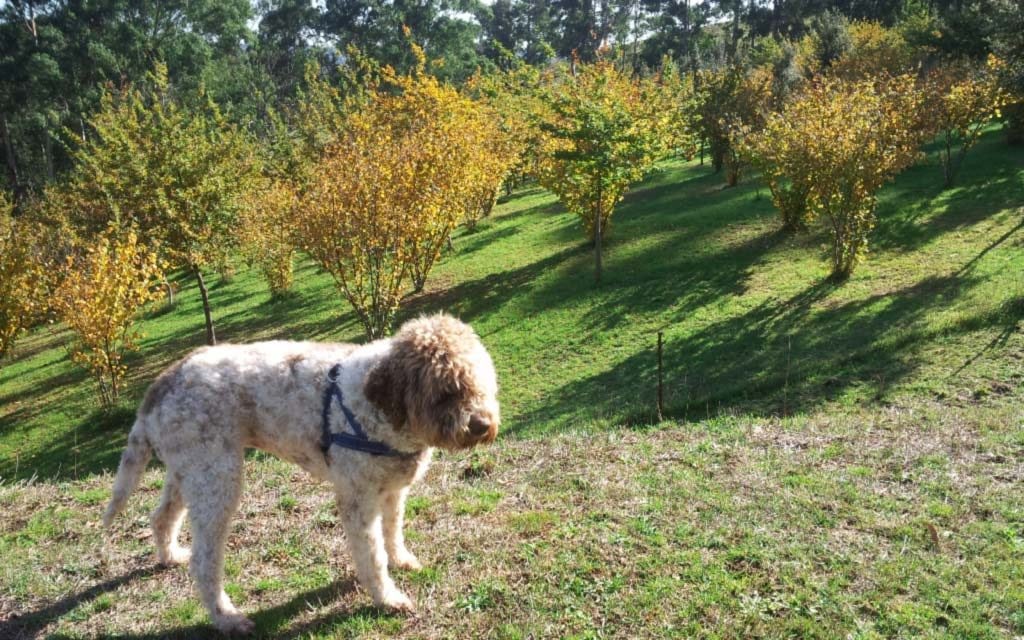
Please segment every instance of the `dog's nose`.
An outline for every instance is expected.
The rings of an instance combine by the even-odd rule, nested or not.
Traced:
[[[490,429],[491,425],[490,421],[479,416],[473,415],[470,419],[468,426],[469,431],[472,435],[477,437],[485,435]]]

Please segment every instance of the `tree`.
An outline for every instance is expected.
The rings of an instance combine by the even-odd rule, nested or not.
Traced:
[[[58,315],[76,334],[78,341],[71,354],[72,360],[88,369],[96,381],[101,404],[108,409],[118,401],[127,367],[123,363],[125,352],[136,349],[140,333],[133,327],[139,312],[145,304],[159,297],[158,281],[162,276],[157,254],[141,244],[135,230],[122,231],[113,225],[108,232],[102,235],[81,255],[68,257],[63,269],[61,282],[52,295],[51,304]]]
[[[580,218],[587,234],[595,244],[595,279],[600,282],[602,267],[602,245],[615,204],[621,200],[629,186],[640,179],[652,168],[655,161],[674,147],[672,121],[674,106],[666,99],[661,87],[649,81],[634,80],[619,72],[609,60],[599,60],[593,64],[578,65],[576,75],[566,74],[557,80],[546,98],[552,117],[541,126],[549,136],[539,163],[539,178],[542,185],[556,194],[565,207]]]
[[[166,62],[172,84],[182,90],[195,91],[209,66],[222,60],[240,57],[245,43],[251,38],[247,24],[252,14],[249,0],[99,0],[68,2],[21,0],[0,3],[0,127],[5,143],[8,184],[20,197],[51,182],[71,167],[72,160],[60,139],[63,128],[73,129],[79,136],[88,136],[87,117],[99,106],[105,83],[141,82],[156,60]]]
[[[816,178],[803,132],[793,129],[803,123],[796,118],[770,117],[767,127],[761,132],[740,136],[736,141],[738,151],[752,161],[769,187],[773,203],[780,215],[783,230],[789,233],[806,230],[812,219],[812,212],[809,207],[809,200]]]
[[[919,157],[918,147],[923,137],[921,130],[916,127],[921,98],[913,77],[908,75],[886,80],[845,81],[835,78],[817,78],[781,112],[770,116],[763,131],[751,135],[744,142],[765,169],[777,205],[787,226],[795,228],[814,218],[826,221],[832,238],[832,275],[839,280],[848,277],[866,253],[869,234],[874,225],[876,194],[883,184]]]
[[[993,52],[1005,63],[1000,70],[1001,85],[1010,98],[1004,110],[1006,117],[1006,137],[1010,144],[1024,144],[1024,3],[999,3],[993,18],[997,26],[992,38]]]
[[[41,283],[43,279],[43,270],[34,253],[32,244],[33,238],[32,230],[23,221],[13,217],[13,206],[4,193],[0,191],[0,362],[10,350],[16,338],[39,315],[43,294]]]
[[[846,79],[860,79],[882,75],[894,76],[912,71],[916,57],[914,52],[898,29],[887,28],[876,22],[854,21],[848,25],[849,46],[832,64],[831,72]]]
[[[487,161],[495,163],[490,175],[502,175],[507,192],[536,172],[537,161],[544,136],[537,123],[543,107],[538,93],[542,82],[542,73],[537,68],[514,60],[510,69],[491,73],[477,73],[465,84],[464,93],[488,106],[496,130],[490,144],[492,148],[492,157]],[[481,192],[482,203],[488,210],[479,210],[478,214],[470,214],[474,218],[484,217],[489,211],[486,202],[488,195]],[[472,227],[476,220],[467,220]]]
[[[927,98],[922,114],[933,131],[937,131],[941,145],[939,156],[943,171],[945,188],[951,187],[967,153],[978,140],[985,126],[1000,115],[1000,110],[1008,101],[1008,96],[1001,86],[1000,73],[1005,64],[1000,60],[991,55],[985,66],[964,62],[958,64],[950,63],[934,69],[929,75],[925,83]]]
[[[244,134],[226,122],[216,105],[200,90],[191,109],[176,98],[169,86],[165,67],[158,64],[145,89],[133,88],[119,92],[107,91],[102,98],[100,110],[89,121],[94,133],[73,152],[75,166],[67,184],[58,193],[64,205],[84,227],[97,234],[113,223],[119,228],[137,227],[172,266],[188,269],[196,280],[202,297],[208,345],[216,341],[208,293],[203,274],[204,268],[217,264],[236,246],[235,230],[243,204],[242,195],[248,191],[259,170],[253,149]]]
[[[767,112],[771,107],[772,98],[773,74],[766,68],[755,68],[745,72],[740,66],[732,66],[724,69],[699,71],[696,75],[693,125],[701,138],[707,141],[710,149],[713,170],[717,173],[725,167],[727,185],[732,186],[738,183],[746,158],[734,148],[733,140],[740,131],[760,128]]]
[[[370,340],[386,335],[411,277],[421,285],[456,224],[464,217],[468,194],[474,187],[478,174],[469,169],[487,149],[474,122],[480,117],[478,105],[427,73],[422,50],[414,46],[413,51],[420,61],[412,73],[403,76],[385,67],[381,85],[371,87],[366,104],[348,115],[345,130],[314,169],[310,185],[296,214],[297,231],[303,247],[323,269],[332,275],[342,295],[349,301]]]
[[[297,204],[297,195],[291,183],[285,180],[268,178],[255,183],[250,191],[243,196],[245,205],[240,216],[237,233],[242,251],[250,265],[257,266],[267,282],[272,296],[281,296],[290,289],[294,281],[293,266],[295,250],[294,227],[293,221]]]
[[[408,38],[421,43],[430,59],[444,61],[443,65],[435,68],[438,74],[449,79],[462,80],[470,76],[482,60],[477,53],[477,41],[480,27],[471,17],[479,12],[479,3],[474,0],[326,0],[320,24],[324,35],[335,39],[339,49],[344,50],[352,46],[383,65],[390,66],[400,73],[409,73],[418,66],[417,57],[411,53],[407,43]]]
[[[829,10],[814,19],[812,32],[809,37],[814,52],[815,70],[826,70],[851,49],[852,43],[849,31],[849,21],[843,14],[837,11]]]

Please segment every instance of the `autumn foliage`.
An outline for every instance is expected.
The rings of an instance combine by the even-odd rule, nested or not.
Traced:
[[[860,80],[884,75],[895,76],[912,71],[917,60],[913,49],[897,29],[888,28],[876,22],[866,21],[855,21],[849,24],[848,33],[851,47],[833,63],[830,74],[849,80]]]
[[[697,72],[695,79],[695,96],[693,125],[698,134],[709,146],[713,168],[716,172],[725,168],[727,185],[733,186],[737,184],[748,162],[747,157],[736,148],[734,141],[739,132],[761,127],[772,103],[773,76],[768,68],[760,67],[745,71],[739,68],[729,68]]]
[[[944,184],[947,188],[952,186],[967,153],[978,140],[985,126],[1000,115],[1000,111],[1009,101],[1009,97],[1001,85],[999,76],[1005,63],[991,55],[984,66],[965,62],[945,64],[933,70],[924,82],[926,97],[921,115],[927,125],[936,132],[941,145],[939,156],[943,170]]]
[[[565,207],[582,221],[586,234],[595,241],[596,279],[601,279],[601,239],[607,235],[611,216],[630,185],[640,180],[653,166],[655,162],[675,146],[676,128],[672,127],[674,111],[664,98],[668,95],[659,83],[631,78],[618,70],[610,60],[601,60],[587,65],[577,65],[575,74],[567,73],[555,80],[545,97],[550,115],[541,127],[547,135],[538,165],[538,174],[541,184],[556,194]]]
[[[344,297],[350,302],[370,339],[385,336],[410,282],[420,289],[456,225],[463,220],[475,194],[483,188],[497,188],[502,176],[490,174],[482,158],[489,151],[488,141],[493,132],[488,128],[478,104],[426,73],[421,50],[414,48],[421,62],[410,75],[399,75],[385,68],[379,86],[373,87],[366,104],[348,116],[345,130],[318,165],[296,215],[297,232],[303,247],[323,269],[331,273]]]
[[[14,217],[12,204],[0,191],[0,361],[10,349],[18,335],[27,328],[40,311],[43,302],[42,269],[33,252],[33,240],[31,227]]]
[[[236,232],[242,253],[250,265],[258,268],[268,285],[272,295],[279,296],[290,290],[294,280],[295,241],[293,220],[296,213],[298,198],[293,181],[268,178],[254,183],[249,192],[242,197],[245,204],[240,215]]]
[[[820,78],[813,82],[780,113],[770,116],[763,131],[750,134],[743,143],[764,169],[786,226],[798,227],[813,219],[823,220],[831,233],[833,275],[838,278],[848,277],[867,252],[869,234],[874,225],[874,213],[877,191],[898,172],[918,159],[922,133],[916,126],[921,99],[912,76],[883,80],[844,81],[836,78]]]
[[[155,253],[141,243],[134,229],[122,232],[113,227],[108,233],[103,234],[79,256],[69,256],[63,266],[61,282],[53,293],[50,302],[57,315],[76,335],[77,343],[71,350],[72,360],[89,370],[97,384],[99,398],[104,407],[111,407],[119,398],[127,368],[123,362],[125,353],[137,349],[140,335],[135,328],[135,321],[144,304],[159,297],[160,262]]]
[[[479,72],[469,79],[465,88],[467,95],[487,106],[497,120],[498,134],[493,143],[502,162],[512,162],[506,171],[506,191],[530,177],[536,177],[538,164],[545,137],[537,123],[548,113],[540,92],[549,75],[535,67],[521,63],[509,69],[485,74]],[[470,226],[476,222],[469,219]]]

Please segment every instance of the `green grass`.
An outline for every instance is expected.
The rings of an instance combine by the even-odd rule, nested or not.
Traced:
[[[250,456],[248,494],[230,544],[230,587],[266,637],[783,637],[1018,637],[1024,635],[1024,510],[1024,336],[1024,152],[1007,147],[993,129],[969,155],[956,188],[944,191],[935,163],[914,167],[882,191],[869,259],[842,285],[829,282],[825,235],[782,236],[766,191],[751,180],[729,190],[697,163],[667,162],[618,206],[606,248],[604,281],[593,283],[593,258],[578,224],[549,194],[531,187],[514,194],[472,233],[460,231],[422,293],[409,298],[400,319],[444,309],[472,323],[494,356],[501,385],[503,433],[495,447],[443,457],[407,503],[408,539],[428,568],[397,578],[421,605],[421,615],[411,620],[382,615],[353,587],[346,554],[338,552],[339,527],[325,491],[269,455]],[[59,636],[197,637],[210,634],[183,571],[153,571],[145,515],[159,496],[160,474],[151,471],[111,540],[96,526],[136,403],[159,370],[203,341],[202,313],[193,283],[183,279],[177,306],[153,310],[144,320],[142,351],[130,357],[130,384],[122,406],[109,414],[97,410],[89,378],[68,361],[61,327],[45,327],[24,337],[0,372],[0,507],[12,516],[0,522],[0,629]],[[361,330],[326,275],[303,262],[292,294],[273,301],[255,272],[242,269],[231,283],[209,278],[219,338],[233,342],[272,338],[359,340]],[[665,333],[666,422],[655,426],[657,332]]]
[[[599,286],[592,282],[592,256],[576,221],[546,192],[528,188],[503,204],[472,233],[461,232],[431,278],[426,292],[407,301],[402,317],[445,309],[472,323],[491,350],[500,373],[505,433],[529,438],[567,429],[590,432],[653,422],[656,374],[654,348],[658,330],[665,333],[665,380],[668,417],[685,420],[732,412],[789,415],[831,403],[885,402],[905,394],[954,397],[999,394],[1021,382],[1019,361],[1004,355],[1022,350],[1016,325],[1024,313],[1024,253],[1021,249],[1024,194],[1024,153],[1004,146],[999,132],[990,132],[968,158],[957,188],[941,191],[939,169],[932,164],[911,168],[882,192],[869,260],[842,286],[828,283],[824,235],[782,236],[766,191],[753,180],[730,190],[696,163],[668,163],[619,205],[606,249],[605,278]],[[202,315],[194,285],[184,279],[176,308],[156,312],[144,320],[142,351],[130,357],[131,383],[121,411],[98,412],[89,378],[67,360],[64,331],[45,328],[23,339],[0,373],[0,478],[73,477],[114,466],[137,400],[159,370],[203,341]],[[360,330],[327,276],[305,262],[298,269],[296,291],[282,300],[272,300],[254,270],[242,270],[230,284],[211,278],[213,307],[221,340],[243,341],[272,338],[360,340]]]

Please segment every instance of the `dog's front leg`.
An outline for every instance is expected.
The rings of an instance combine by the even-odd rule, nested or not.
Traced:
[[[390,567],[414,570],[418,570],[423,567],[416,557],[406,548],[404,538],[404,517],[405,503],[409,489],[407,487],[400,490],[386,493],[383,498],[383,534]]]
[[[371,496],[365,495],[356,500],[338,496],[338,508],[342,518],[351,554],[360,583],[369,591],[375,603],[379,606],[401,611],[414,611],[414,604],[403,592],[399,590],[388,573],[388,556],[384,542],[381,504]]]

